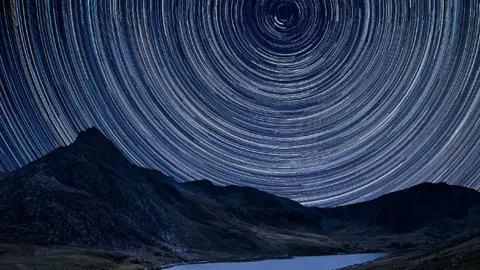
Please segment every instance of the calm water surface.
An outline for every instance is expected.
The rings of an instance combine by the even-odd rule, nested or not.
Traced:
[[[389,254],[383,253],[369,253],[367,254],[332,255],[330,256],[299,257],[283,260],[270,260],[254,262],[228,263],[215,263],[192,265],[177,266],[172,268],[174,270],[246,270],[293,270],[328,270],[340,268],[370,261],[371,261]]]

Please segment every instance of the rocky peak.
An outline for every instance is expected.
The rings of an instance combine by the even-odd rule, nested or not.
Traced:
[[[96,127],[92,127],[87,129],[80,132],[77,137],[74,143],[91,144],[109,144],[111,143],[109,139],[98,129]]]
[[[98,159],[97,154],[98,156],[109,157],[102,161],[115,159],[124,163],[129,163],[121,151],[117,148],[115,144],[111,141],[98,129],[94,127],[92,127],[82,131],[81,131],[72,145],[65,147],[68,148],[72,148],[69,150],[76,154],[82,153],[85,155],[91,155],[93,154],[92,158]]]

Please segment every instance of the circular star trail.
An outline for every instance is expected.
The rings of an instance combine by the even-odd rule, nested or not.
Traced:
[[[426,181],[452,183],[480,189],[480,7],[479,1],[429,0],[376,1],[336,0],[255,0],[29,1],[11,0],[0,3],[0,163],[4,170],[13,170],[60,146],[71,143],[79,131],[91,126],[99,127],[135,164],[160,170],[182,181],[206,178],[218,184],[250,185],[310,205],[327,206],[358,202]]]

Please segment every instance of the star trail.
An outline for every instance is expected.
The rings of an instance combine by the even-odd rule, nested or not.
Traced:
[[[362,201],[423,182],[445,182],[480,189],[480,2],[475,0],[375,0],[243,0],[37,1],[8,0],[0,2],[0,169],[12,171],[60,146],[70,144],[81,130],[93,126],[98,128],[119,147],[133,163],[162,171],[181,181],[208,178],[218,184],[248,185],[310,205],[329,206]]]

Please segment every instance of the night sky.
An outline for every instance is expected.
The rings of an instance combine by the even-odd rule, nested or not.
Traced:
[[[98,128],[121,149],[132,162],[142,166],[157,169],[182,181],[206,178],[218,184],[250,185],[309,205],[328,206],[362,201],[423,182],[444,182],[480,189],[480,2],[476,0],[215,0],[42,1],[0,0],[0,170],[12,171],[60,146],[70,144],[81,130],[93,126]]]

